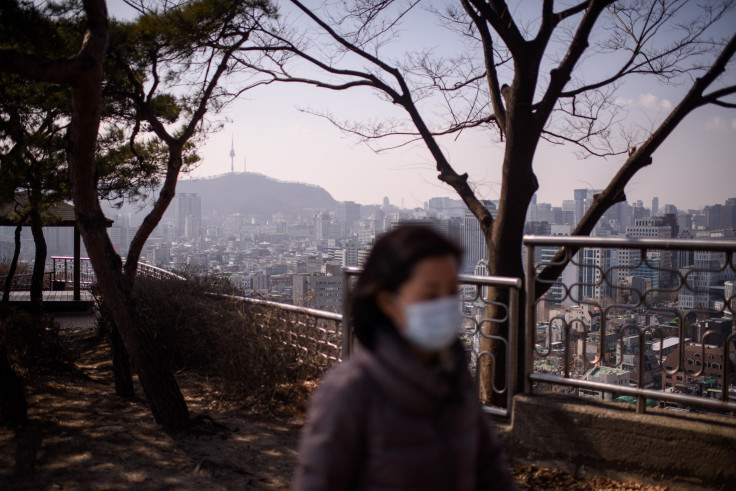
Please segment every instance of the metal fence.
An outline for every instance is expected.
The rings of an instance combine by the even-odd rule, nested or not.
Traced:
[[[51,272],[53,289],[63,289],[67,284],[71,285],[74,281],[74,257],[68,256],[51,256]],[[80,260],[80,286],[88,287],[96,281],[96,275],[89,259],[83,256]]]
[[[526,236],[524,241],[526,248],[526,285],[525,326],[519,326],[521,279],[464,275],[460,277],[463,312],[463,339],[468,352],[471,372],[478,378],[481,362],[488,357],[492,381],[497,369],[505,372],[505,385],[492,387],[493,392],[506,398],[505,408],[486,407],[492,414],[509,415],[518,363],[523,363],[524,386],[527,393],[550,391],[636,404],[637,411],[644,412],[649,404],[681,409],[694,408],[724,412],[735,412],[736,333],[733,322],[736,275],[736,240],[671,240],[544,236]],[[283,304],[255,298],[231,297],[250,305],[260,322],[281,328],[287,335],[279,338],[304,353],[323,370],[350,355],[354,345],[349,312],[352,285],[362,270],[348,267],[343,271],[343,314]],[[543,281],[538,274],[552,264],[559,250],[566,266],[555,280]],[[183,278],[168,271],[141,262],[138,274],[155,278]],[[486,288],[506,289],[508,302],[499,304],[487,301]],[[494,340],[505,354],[502,368],[492,351],[484,349],[484,340]],[[508,337],[488,334],[491,323],[508,325]],[[517,360],[518,335],[523,332],[525,359]],[[541,288],[547,290],[544,295],[537,295]]]
[[[184,280],[187,279],[183,277],[165,269],[148,264],[147,263],[139,262],[137,265],[137,274],[146,277],[156,279],[169,279]]]
[[[32,274],[28,273],[24,273],[22,274],[14,274],[10,286],[10,291],[26,290],[30,290],[32,281]],[[52,284],[52,272],[45,272],[43,280],[43,289],[50,289]],[[0,291],[4,291],[7,275],[0,276]]]
[[[481,341],[484,337],[499,342],[503,348],[505,362],[504,373],[510,376],[515,373],[516,361],[516,335],[518,323],[518,303],[522,280],[513,278],[461,275],[460,280],[463,305],[463,339],[469,356],[470,370],[477,376],[477,368],[482,357],[490,357],[492,370],[500,369],[492,352],[481,349]],[[227,297],[248,304],[262,323],[288,332],[288,342],[292,347],[317,356],[321,360],[321,368],[325,369],[349,356],[353,349],[354,334],[350,324],[344,320],[350,318],[349,307],[353,282],[362,271],[358,268],[344,268],[343,273],[343,314],[284,304],[261,299],[232,296]],[[493,391],[506,397],[506,407],[486,407],[486,411],[497,415],[506,416],[511,405],[513,383],[508,376],[503,387],[493,387]],[[485,301],[485,289],[489,287],[508,289],[509,303],[505,304]],[[486,334],[486,326],[491,323],[508,323],[511,336],[507,337]],[[495,317],[486,317],[489,304],[497,308],[491,309],[497,313]],[[305,359],[315,359],[314,355]]]
[[[52,283],[56,289],[65,285],[73,283],[74,268],[73,267],[74,258],[69,256],[51,256],[52,264],[50,273]],[[137,274],[145,277],[157,279],[175,279],[182,280],[186,278],[161,268],[140,261],[137,266]],[[85,287],[88,287],[96,281],[96,275],[88,257],[82,257],[80,260],[80,284]]]
[[[485,411],[500,416],[507,416],[512,403],[515,369],[517,365],[518,302],[522,283],[520,279],[495,276],[459,275],[459,281],[463,312],[462,338],[469,356],[469,367],[475,378],[477,384],[480,380],[478,369],[483,358],[489,358],[491,367],[490,380],[495,380],[495,370],[503,370],[505,382],[501,388],[493,384],[492,391],[506,397],[505,407],[486,406]],[[350,295],[352,288],[352,282],[362,271],[358,268],[344,268],[343,273],[343,312],[346,319],[350,319]],[[483,339],[493,340],[500,344],[504,355],[505,365],[501,368],[494,352],[482,349]],[[486,300],[488,288],[504,289],[507,293],[508,303],[490,302]],[[348,321],[344,326],[344,353],[349,353],[353,343],[353,331]],[[509,337],[488,334],[490,324],[503,324],[508,326]]]
[[[525,240],[527,268],[526,338],[528,342],[525,364],[527,392],[561,391],[588,397],[634,403],[639,413],[654,405],[688,410],[692,408],[726,412],[736,412],[734,377],[736,361],[736,335],[733,324],[736,240],[645,239],[527,236]],[[568,263],[561,274],[553,281],[540,280],[539,273],[553,264],[561,247],[562,263]],[[536,294],[544,288],[549,290],[542,296]]]
[[[312,368],[322,371],[343,359],[342,332],[341,326],[343,318],[342,314],[291,305],[255,298],[230,295],[216,295],[249,305],[250,313],[265,333],[275,329],[280,335],[278,339],[306,355],[299,361],[316,365]]]

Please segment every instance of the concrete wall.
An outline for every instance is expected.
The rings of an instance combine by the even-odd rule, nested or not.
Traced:
[[[562,397],[544,395],[530,396],[515,396],[511,424],[497,424],[498,430],[512,459],[541,466],[559,468],[577,477],[597,475],[623,480],[631,479],[641,483],[664,484],[681,489],[736,489],[736,417],[675,412],[663,409],[649,409],[646,414],[636,414],[632,408],[616,404],[603,404]]]

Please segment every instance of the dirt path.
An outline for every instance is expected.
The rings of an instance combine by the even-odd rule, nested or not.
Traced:
[[[95,490],[138,489],[197,489],[201,490],[288,489],[296,462],[296,451],[301,418],[285,419],[253,417],[223,405],[218,395],[206,381],[191,374],[176,374],[196,424],[192,431],[168,435],[155,423],[142,396],[129,402],[114,395],[110,356],[107,346],[94,340],[94,321],[91,317],[57,316],[65,338],[78,355],[75,369],[69,372],[39,375],[25,380],[32,424],[19,431],[0,427],[0,490]],[[557,470],[515,465],[512,469],[520,489],[547,490],[664,490],[668,488],[618,482],[599,478],[581,481]]]
[[[0,488],[5,489],[197,489],[287,489],[296,460],[299,421],[251,418],[217,406],[216,397],[208,396],[207,383],[189,374],[178,374],[178,379],[193,416],[199,417],[193,431],[168,435],[155,423],[142,396],[133,401],[125,401],[114,394],[110,357],[106,346],[96,343],[92,337],[92,319],[57,318],[65,334],[80,355],[74,372],[39,376],[26,380],[31,424],[22,430],[0,429]]]

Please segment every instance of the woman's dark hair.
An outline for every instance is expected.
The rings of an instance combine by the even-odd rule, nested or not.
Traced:
[[[380,291],[397,292],[400,286],[412,276],[415,265],[426,258],[451,255],[460,262],[461,252],[460,247],[447,238],[426,226],[414,225],[403,225],[381,236],[372,249],[352,295],[351,310],[352,323],[355,335],[364,347],[373,350],[376,330],[383,329],[394,331],[396,328],[380,309],[375,301]]]

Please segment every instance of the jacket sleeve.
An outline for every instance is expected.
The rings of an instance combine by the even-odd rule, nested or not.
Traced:
[[[480,439],[479,452],[478,456],[479,460],[477,467],[478,471],[478,490],[488,490],[509,491],[518,489],[509,469],[500,439],[493,429],[489,427],[486,421],[486,416],[481,409],[479,412],[479,423]]]
[[[366,393],[358,376],[350,370],[340,370],[348,367],[340,366],[335,370],[328,374],[313,396],[309,406],[307,423],[303,429],[299,446],[299,461],[292,489],[296,491],[317,490],[340,490],[353,489],[359,476],[365,445],[364,433],[365,405],[363,401]]]

